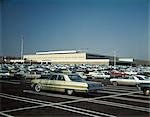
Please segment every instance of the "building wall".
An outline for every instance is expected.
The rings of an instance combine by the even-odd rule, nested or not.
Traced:
[[[24,57],[23,58],[30,61],[31,60],[35,62],[51,62],[53,65],[53,63],[56,64],[98,64],[105,65],[109,65],[109,59],[95,59],[97,58],[86,59],[86,55],[87,57],[86,53],[82,52],[83,53],[68,53],[64,54],[66,53],[62,54],[46,54],[38,55],[40,54],[30,55],[24,55]]]
[[[52,63],[57,64],[94,64],[105,65],[109,65],[109,59],[89,59],[91,60],[85,59],[87,60],[52,60],[51,63],[54,64]]]
[[[38,61],[36,62],[40,61],[38,62],[42,61],[46,61],[59,60],[67,60],[65,59],[70,60],[74,59],[79,60],[85,60],[86,58],[86,53],[75,53],[71,54],[72,53],[68,54],[54,54],[40,55],[24,55],[24,57],[22,58],[29,60]]]

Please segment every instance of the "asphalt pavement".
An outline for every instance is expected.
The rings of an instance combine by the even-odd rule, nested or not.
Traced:
[[[150,96],[144,96],[142,92],[137,89],[137,87],[121,86],[117,86],[109,85],[104,87],[104,90],[97,93],[87,95],[85,94],[76,94],[72,96],[69,96],[63,93],[54,92],[48,91],[42,91],[38,93],[34,91],[30,88],[30,81],[24,80],[0,80],[0,116],[5,117],[25,117],[30,116],[30,117],[34,116],[45,117],[52,117],[56,116],[57,117],[69,117],[67,116],[76,117],[130,117],[149,117],[150,115]]]

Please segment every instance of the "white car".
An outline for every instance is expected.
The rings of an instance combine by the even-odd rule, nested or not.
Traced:
[[[130,75],[137,75],[137,72],[133,71],[124,71],[125,74]]]
[[[134,85],[132,86],[139,84],[139,83],[143,83],[144,82],[145,83],[150,82],[150,78],[146,77],[142,77],[139,75],[130,75],[128,76],[115,78],[111,78],[110,81],[114,86],[121,85]]]
[[[110,74],[106,73],[108,72],[103,72],[95,71],[93,72],[89,72],[89,74],[88,75],[93,77],[96,78],[110,78]]]
[[[11,75],[10,74],[7,70],[0,70],[0,78],[7,78]]]

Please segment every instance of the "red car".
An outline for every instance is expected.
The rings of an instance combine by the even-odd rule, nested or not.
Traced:
[[[112,70],[111,73],[111,77],[120,77],[128,75],[127,74],[123,72],[116,70]]]

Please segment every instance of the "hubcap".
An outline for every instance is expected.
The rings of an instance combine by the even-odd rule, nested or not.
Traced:
[[[67,94],[70,95],[74,94],[73,93],[73,90],[67,90]]]
[[[35,87],[35,91],[39,92],[41,89],[40,85],[37,84]]]
[[[116,86],[117,86],[117,82],[113,82],[113,85]]]
[[[148,90],[145,90],[145,95],[149,95],[150,94],[150,90],[146,89]]]

